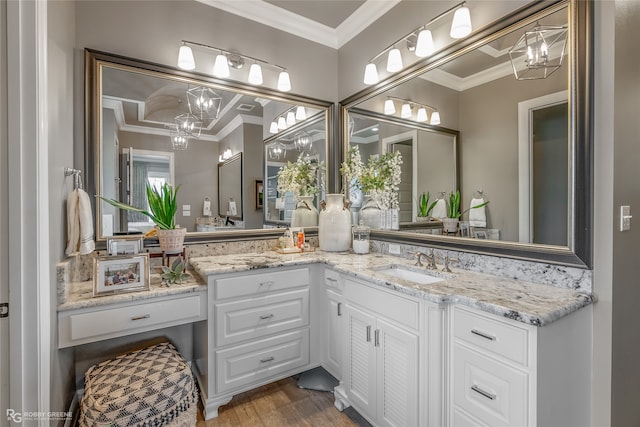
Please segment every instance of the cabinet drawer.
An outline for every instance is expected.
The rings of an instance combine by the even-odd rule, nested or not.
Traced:
[[[474,313],[460,307],[454,307],[454,313],[453,330],[455,338],[459,339],[488,351],[524,366],[528,366],[529,330],[508,324],[496,319],[491,319],[485,315]]]
[[[309,321],[309,288],[292,291],[265,295],[254,298],[241,300],[225,303],[219,303],[215,305],[215,313],[216,343],[218,347],[250,339],[262,337],[272,334],[308,325]]]
[[[457,343],[454,347],[453,385],[454,407],[459,407],[481,421],[493,427],[521,426],[526,427],[528,423],[527,411],[528,389],[528,374],[520,370],[499,362]]]
[[[309,361],[309,329],[304,329],[288,333],[251,343],[216,352],[216,376],[217,392],[220,393],[261,381],[296,368],[307,365]]]
[[[193,319],[199,317],[201,312],[200,296],[190,296],[161,301],[149,302],[122,307],[82,313],[69,316],[69,325],[70,339],[74,341],[103,336],[114,333],[121,335],[126,335],[128,331],[143,329],[148,330],[162,327],[168,323],[178,324],[182,320]]]
[[[342,279],[339,273],[326,267],[324,275],[325,277],[325,283],[327,287],[334,289],[342,293],[343,287]]]
[[[309,284],[309,272],[307,268],[293,270],[264,272],[264,273],[225,278],[216,280],[214,285],[215,299],[224,299],[264,293],[274,291],[284,290]]]
[[[452,427],[490,427],[484,424],[479,421],[468,415],[458,408],[455,408],[453,414],[453,420]]]
[[[415,330],[419,330],[419,319],[420,305],[418,301],[413,300],[388,292],[371,287],[352,280],[346,279],[344,294],[347,299],[358,305],[371,311],[377,315],[387,318]]]

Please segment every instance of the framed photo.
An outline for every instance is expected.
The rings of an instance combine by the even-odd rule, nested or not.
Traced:
[[[148,254],[139,254],[134,256],[105,256],[96,258],[94,262],[94,286],[93,295],[98,296],[107,295],[124,292],[131,292],[149,290],[150,286],[149,265],[149,259]]]
[[[140,235],[132,237],[120,237],[112,239],[107,239],[107,248],[108,254],[113,256],[118,255],[134,255],[143,252],[143,237]]]
[[[261,180],[256,180],[255,183],[255,195],[256,199],[255,201],[256,205],[256,209],[263,209],[264,193],[263,181]]]
[[[479,230],[481,231],[475,231],[475,237],[478,239],[487,239],[487,232],[483,230]]]

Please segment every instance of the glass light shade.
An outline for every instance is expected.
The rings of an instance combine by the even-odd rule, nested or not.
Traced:
[[[297,106],[295,116],[296,120],[305,120],[306,118],[306,111],[304,107],[302,106]]]
[[[214,63],[213,72],[214,76],[221,78],[228,78],[230,74],[228,62],[227,57],[223,54],[217,55]]]
[[[431,115],[431,117],[430,124],[435,125],[441,124],[440,123],[440,116],[438,111],[434,111]]]
[[[279,75],[277,86],[277,89],[284,92],[292,90],[291,89],[291,84],[289,74],[287,71],[281,71]]]
[[[286,119],[286,123],[288,127],[293,125],[296,123],[294,111],[289,111],[287,114]]]
[[[248,82],[251,84],[258,85],[262,85],[263,83],[263,79],[262,70],[260,65],[256,63],[252,64],[249,71]]]
[[[434,53],[435,49],[433,38],[432,34],[430,30],[423,29],[423,30],[419,32],[415,52],[416,56],[421,57],[425,57],[430,55]]]
[[[395,114],[396,111],[394,101],[390,99],[388,99],[385,101],[384,108],[384,114],[389,115]]]
[[[186,92],[189,109],[191,113],[200,119],[214,119],[218,117],[221,104],[222,98],[210,88],[206,87],[195,87],[190,89]]]
[[[191,47],[185,45],[181,45],[179,50],[178,63],[178,67],[183,68],[181,69],[191,70],[195,69],[195,62],[193,54]]]
[[[422,107],[418,109],[416,117],[416,121],[421,122],[425,122],[428,120],[426,108]]]
[[[371,84],[375,84],[379,82],[379,78],[377,68],[375,64],[371,63],[370,63],[366,65],[365,69],[364,80],[364,84],[370,85]]]
[[[395,72],[399,71],[403,68],[403,64],[400,51],[398,48],[394,48],[389,51],[387,60],[387,64],[386,68],[388,72]]]
[[[226,160],[232,157],[233,156],[232,151],[230,148],[228,148],[223,152],[222,156],[223,160]]]
[[[411,106],[409,103],[405,103],[402,105],[401,112],[401,117],[404,118],[410,118],[412,114],[411,110]]]
[[[269,132],[272,134],[278,133],[279,129],[278,128],[278,124],[276,121],[272,121],[270,127]]]
[[[465,7],[461,7],[456,10],[454,15],[450,32],[450,36],[455,39],[463,38],[470,34],[472,30],[472,27],[469,8]]]
[[[277,121],[278,130],[283,130],[287,128],[287,126],[286,121],[284,117],[279,117],[278,122]]]

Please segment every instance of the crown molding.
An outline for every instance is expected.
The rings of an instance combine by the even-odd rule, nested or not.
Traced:
[[[458,77],[441,69],[433,69],[419,77],[423,79],[460,92],[470,89],[503,77],[513,74],[513,69],[510,62],[505,62],[477,73],[465,78]]]
[[[261,0],[196,0],[201,3],[250,20],[257,22],[334,49],[338,49],[348,42],[375,21],[396,5],[401,0],[367,0],[335,29],[323,24]]]
[[[220,141],[225,138],[235,130],[235,129],[244,124],[263,125],[262,117],[238,114],[226,125],[215,135],[216,140]]]

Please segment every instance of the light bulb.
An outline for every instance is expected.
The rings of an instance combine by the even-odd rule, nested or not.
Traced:
[[[431,115],[431,117],[430,124],[435,125],[441,124],[440,123],[440,116],[438,111],[434,111]]]
[[[270,127],[269,132],[272,134],[278,133],[278,125],[276,121],[272,121]]]
[[[384,114],[389,115],[395,114],[396,111],[394,102],[390,99],[388,99],[385,101],[384,108]]]
[[[289,75],[287,71],[281,71],[279,75],[277,86],[277,89],[281,91],[286,92],[291,90],[291,84]]]
[[[375,84],[379,82],[379,78],[377,69],[376,65],[372,63],[368,63],[366,67],[365,68],[364,80],[364,84],[370,85],[371,84]]]
[[[295,119],[295,115],[293,111],[290,111],[287,113],[286,120],[287,127],[294,125],[296,121]]]
[[[422,107],[418,109],[416,117],[416,121],[421,122],[426,122],[428,119],[426,109],[423,107]]]
[[[188,46],[183,44],[179,49],[178,66],[183,69],[190,70],[195,69],[195,63],[193,54],[192,49]]]
[[[217,55],[214,63],[213,72],[214,76],[221,78],[228,78],[230,74],[228,62],[227,57],[222,53]]]
[[[302,106],[297,106],[295,116],[296,120],[305,120],[306,118],[306,111],[304,107]]]
[[[388,72],[395,72],[400,71],[403,67],[402,59],[400,50],[398,48],[394,48],[389,51],[387,61],[387,66],[386,68]]]
[[[277,124],[279,130],[283,130],[287,128],[286,121],[284,117],[279,117]]]
[[[405,103],[402,105],[401,112],[401,117],[403,118],[407,118],[411,117],[411,106],[409,103]]]
[[[450,36],[455,39],[457,39],[465,37],[471,33],[472,29],[470,14],[468,7],[461,7],[456,10],[454,15],[450,32]]]
[[[257,85],[262,85],[263,83],[263,79],[262,70],[260,65],[256,63],[253,63],[250,68],[249,72],[248,81],[250,84]]]
[[[435,49],[434,43],[431,31],[426,29],[419,32],[415,51],[415,55],[419,57],[425,57],[430,55],[434,53]]]

